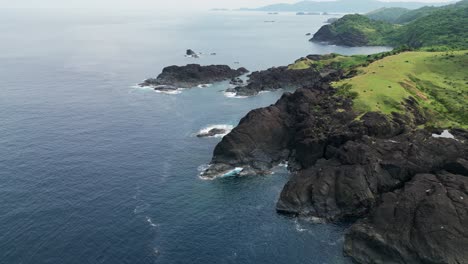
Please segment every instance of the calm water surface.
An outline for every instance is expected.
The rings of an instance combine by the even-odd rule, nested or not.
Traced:
[[[156,75],[167,65],[192,63],[223,64],[255,70],[287,64],[306,54],[337,52],[347,54],[378,52],[386,48],[346,48],[308,43],[305,33],[315,32],[328,17],[285,14],[270,16],[263,13],[202,13],[177,15],[159,14],[154,11],[30,10],[0,10],[0,217],[0,263],[70,263],[350,263],[342,256],[343,226],[316,224],[304,219],[297,220],[275,214],[274,208],[280,192],[289,175],[281,168],[272,176],[204,181],[198,178],[198,167],[209,162],[214,147],[220,139],[198,139],[193,134],[211,124],[235,125],[249,110],[274,103],[282,92],[274,92],[247,99],[227,98],[219,91],[226,88],[226,82],[203,89],[196,88],[177,95],[167,95],[132,87],[141,80]],[[217,56],[202,56],[198,61],[182,56],[188,48],[205,53],[217,52]]]

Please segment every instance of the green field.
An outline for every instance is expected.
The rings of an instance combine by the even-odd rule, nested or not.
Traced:
[[[353,96],[355,109],[360,112],[377,111],[387,114],[394,112],[404,113],[402,102],[410,96],[415,98],[430,119],[427,125],[438,127],[457,127],[468,128],[467,104],[468,100],[468,51],[434,52],[421,52],[406,52],[384,58],[376,61],[367,66],[357,68],[360,74],[350,79],[346,79],[333,84],[341,93]]]

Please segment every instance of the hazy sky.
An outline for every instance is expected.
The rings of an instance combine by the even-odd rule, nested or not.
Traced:
[[[148,7],[162,9],[172,9],[176,8],[191,9],[226,8],[255,7],[277,3],[293,3],[299,0],[0,0],[0,8],[9,7],[56,7],[61,8],[66,7],[75,8],[104,8],[108,7],[121,8],[144,8]],[[448,2],[451,0],[385,0],[387,1],[402,2],[406,1],[435,2]]]

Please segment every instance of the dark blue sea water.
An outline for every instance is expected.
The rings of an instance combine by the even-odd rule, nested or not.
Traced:
[[[344,226],[315,223],[309,219],[294,219],[275,214],[275,204],[289,174],[280,168],[274,175],[204,181],[198,177],[198,167],[209,162],[214,147],[220,138],[198,139],[193,134],[211,124],[235,125],[250,109],[269,105],[278,99],[282,92],[267,93],[248,99],[226,98],[219,90],[227,88],[225,83],[202,89],[196,88],[177,95],[167,95],[132,87],[144,78],[157,75],[165,65],[193,63],[209,64],[215,63],[246,67],[252,70],[287,64],[306,54],[337,52],[348,54],[376,52],[384,48],[349,49],[308,43],[305,33],[316,31],[328,17],[286,15],[274,16],[258,13],[159,14],[155,11],[63,10],[0,10],[0,264],[78,263],[349,263],[342,255]],[[206,53],[217,52],[218,56],[203,56],[198,60],[183,57],[186,48]]]

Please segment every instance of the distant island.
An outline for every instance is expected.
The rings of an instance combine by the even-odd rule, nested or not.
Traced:
[[[335,1],[303,1],[292,4],[275,4],[253,9],[243,8],[240,10],[249,10],[275,12],[330,12],[349,13],[353,12],[364,13],[381,8],[387,7],[398,7],[412,9],[420,8],[428,4],[427,3],[419,2],[385,2],[374,0],[355,0],[351,1],[345,0],[339,0]],[[448,3],[430,3],[434,6],[440,6]]]

